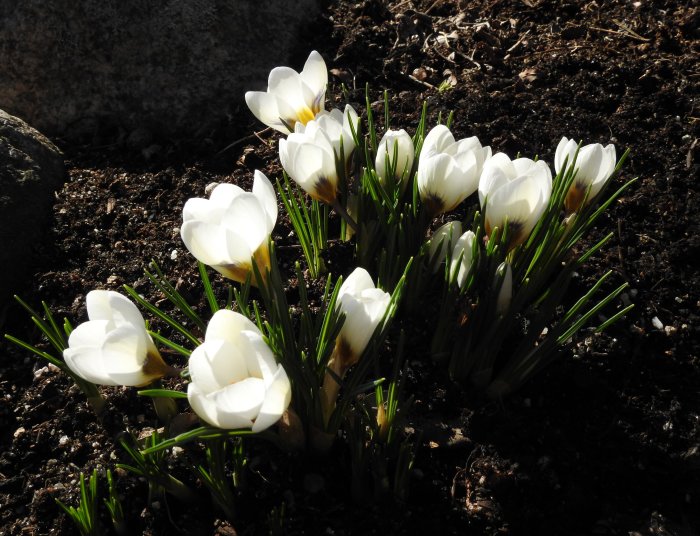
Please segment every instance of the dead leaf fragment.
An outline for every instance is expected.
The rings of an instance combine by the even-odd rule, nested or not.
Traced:
[[[528,67],[518,74],[521,81],[528,83],[533,82],[539,78],[539,73],[536,68],[532,67]]]

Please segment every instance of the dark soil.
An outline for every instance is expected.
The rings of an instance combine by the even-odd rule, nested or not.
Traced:
[[[614,230],[615,239],[588,264],[582,283],[612,268],[617,281],[630,283],[625,298],[637,304],[632,312],[602,335],[580,334],[564,357],[501,404],[489,403],[446,382],[444,372],[427,358],[427,343],[419,330],[409,341],[407,391],[417,398],[407,422],[421,442],[405,505],[357,504],[351,498],[346,457],[323,459],[286,455],[261,442],[251,442],[247,489],[241,492],[237,519],[226,521],[207,503],[183,505],[173,499],[147,502],[147,484],[123,471],[116,471],[131,534],[266,534],[280,525],[287,534],[505,534],[700,535],[700,280],[698,274],[698,185],[700,112],[697,105],[700,9],[682,1],[638,1],[496,0],[485,2],[417,0],[352,2],[332,1],[308,31],[292,66],[299,68],[311,49],[320,50],[333,74],[328,96],[338,95],[343,82],[360,111],[366,83],[379,112],[382,88],[389,90],[394,128],[415,129],[423,101],[432,126],[440,112],[454,111],[455,137],[476,136],[495,151],[536,155],[551,163],[561,135],[632,149],[619,181],[640,178],[601,219],[590,240]],[[130,284],[154,302],[162,300],[142,274],[152,258],[194,304],[203,301],[196,267],[177,232],[185,199],[203,195],[207,183],[227,181],[249,186],[254,168],[279,178],[275,134],[249,135],[262,129],[242,105],[228,132],[203,140],[164,143],[150,159],[119,140],[99,138],[82,147],[65,147],[70,178],[56,198],[49,237],[37,247],[36,270],[17,293],[36,306],[45,299],[59,318],[68,317],[75,325],[85,319],[84,298],[88,290]],[[111,468],[127,459],[113,437],[126,428],[139,432],[159,425],[149,405],[129,388],[104,388],[110,408],[101,424],[68,378],[20,349],[4,344],[0,383],[0,535],[75,534],[76,530],[54,501],[77,505],[79,473]],[[17,305],[7,305],[4,331],[37,342],[39,337]],[[274,230],[284,266],[297,258],[284,220]],[[346,252],[331,250],[331,271],[349,272]],[[196,480],[174,454],[173,472],[188,483]]]

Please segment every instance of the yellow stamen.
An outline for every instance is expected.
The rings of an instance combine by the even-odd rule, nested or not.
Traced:
[[[305,125],[310,121],[314,119],[315,115],[313,111],[309,107],[305,106],[297,111],[297,120]]]

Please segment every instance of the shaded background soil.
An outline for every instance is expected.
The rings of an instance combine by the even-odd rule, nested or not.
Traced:
[[[690,2],[656,1],[567,2],[563,0],[467,2],[396,0],[385,2],[331,2],[311,25],[292,65],[298,69],[312,48],[320,51],[332,72],[329,96],[338,96],[343,82],[360,110],[367,82],[378,111],[382,88],[389,89],[393,127],[414,131],[423,101],[432,126],[439,112],[455,111],[455,137],[476,136],[495,151],[536,155],[551,163],[561,135],[632,149],[619,180],[640,179],[602,218],[591,239],[614,230],[616,238],[580,274],[581,286],[610,268],[631,286],[624,299],[637,304],[629,315],[602,335],[580,334],[564,358],[501,404],[488,403],[445,382],[444,374],[429,361],[424,330],[416,329],[409,342],[407,391],[417,398],[407,424],[419,433],[420,447],[406,505],[356,505],[350,497],[346,461],[291,458],[259,443],[252,445],[248,490],[240,496],[239,517],[230,524],[205,504],[183,507],[174,500],[146,503],[147,484],[121,472],[119,482],[132,534],[266,534],[278,525],[288,534],[444,534],[559,534],[700,535],[700,376],[698,246],[698,146],[700,115],[697,101],[700,10]],[[49,239],[37,246],[36,270],[17,293],[34,305],[45,299],[59,317],[67,316],[75,324],[85,319],[84,298],[88,290],[130,284],[157,303],[160,299],[142,274],[150,259],[156,259],[163,270],[195,304],[202,300],[196,265],[180,242],[178,228],[185,199],[201,195],[211,181],[250,185],[254,168],[278,178],[277,134],[261,131],[241,100],[240,112],[227,129],[200,140],[163,140],[158,151],[143,152],[107,131],[80,147],[64,146],[70,178],[56,197]],[[155,415],[131,389],[106,388],[111,417],[99,424],[68,379],[15,347],[3,345],[0,375],[0,534],[72,534],[76,531],[53,499],[76,505],[78,474],[125,461],[113,435],[126,428],[137,430],[156,426]],[[26,316],[11,304],[4,309],[5,331],[36,341]],[[285,268],[297,258],[284,220],[274,233]],[[331,270],[347,272],[350,268],[344,251],[331,252]],[[194,481],[174,456],[174,470],[183,480]]]

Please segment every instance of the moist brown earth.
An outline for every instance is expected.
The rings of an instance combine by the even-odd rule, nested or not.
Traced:
[[[443,370],[429,361],[426,325],[409,326],[406,391],[416,399],[406,423],[420,442],[407,500],[403,504],[357,503],[350,494],[347,453],[340,448],[327,458],[284,454],[262,441],[250,441],[246,488],[239,493],[236,518],[227,521],[206,501],[183,505],[173,498],[148,502],[147,483],[119,469],[116,473],[130,534],[495,534],[700,535],[700,397],[698,185],[700,111],[697,104],[700,9],[690,1],[498,1],[394,0],[386,2],[330,2],[306,32],[292,67],[299,68],[312,48],[322,53],[332,73],[328,96],[340,106],[341,83],[348,87],[348,100],[364,111],[364,86],[381,117],[381,90],[388,89],[394,127],[414,131],[424,102],[431,127],[440,113],[454,112],[453,131],[458,138],[474,135],[495,151],[541,157],[551,164],[560,136],[630,148],[631,155],[617,181],[639,178],[597,223],[590,242],[612,231],[615,238],[591,260],[572,289],[572,296],[607,270],[630,287],[624,298],[637,305],[626,317],[599,336],[583,331],[558,361],[514,395],[496,404],[449,383]],[[278,179],[277,138],[253,119],[238,95],[242,105],[227,129],[197,140],[166,140],[144,152],[126,143],[128,133],[105,129],[81,146],[64,146],[70,178],[57,195],[47,241],[36,246],[36,268],[18,294],[36,307],[44,299],[59,318],[68,317],[74,325],[85,319],[84,294],[95,288],[117,289],[127,283],[156,303],[164,301],[142,274],[152,258],[192,303],[204,306],[196,265],[178,237],[182,206],[189,197],[203,196],[209,182],[232,182],[249,187],[254,168]],[[0,374],[0,535],[78,534],[55,500],[77,505],[79,475],[127,461],[114,436],[126,429],[138,432],[159,426],[151,407],[130,388],[104,388],[110,409],[100,423],[67,377],[27,353],[5,343]],[[38,343],[40,338],[20,308],[5,307],[4,331]],[[281,219],[273,233],[286,271],[298,257],[287,220]],[[330,248],[330,270],[348,274],[352,255],[339,245]],[[174,475],[196,486],[184,453],[168,456]],[[214,277],[217,292],[224,293],[224,281]]]

